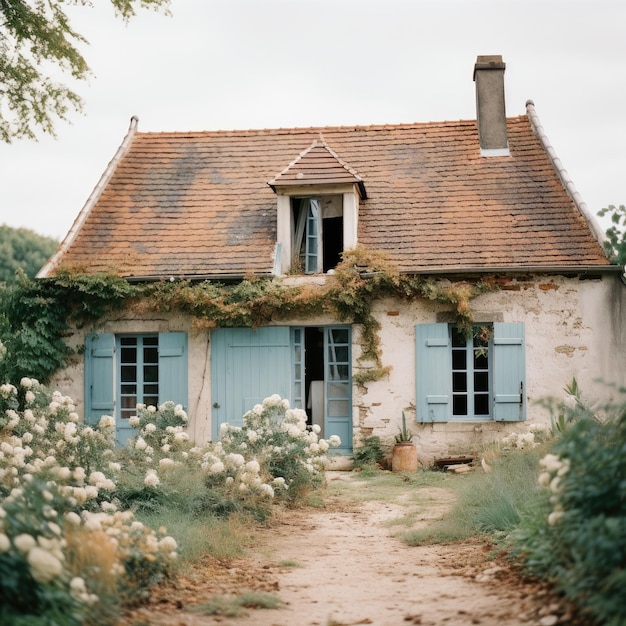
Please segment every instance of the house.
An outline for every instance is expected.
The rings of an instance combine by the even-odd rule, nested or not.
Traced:
[[[502,57],[481,55],[474,66],[478,120],[383,125],[198,132],[138,132],[136,117],[120,147],[55,255],[42,269],[39,277],[52,277],[63,271],[112,274],[137,283],[235,284],[252,275],[285,286],[328,285],[343,254],[357,247],[383,254],[402,277],[413,277],[451,291],[486,279],[493,286],[471,300],[473,327],[462,331],[446,298],[404,298],[385,293],[370,303],[381,363],[368,359],[365,328],[325,309],[272,318],[257,327],[202,324],[181,310],[139,311],[133,307],[111,314],[90,329],[75,329],[73,346],[85,345],[84,358],[57,375],[56,383],[82,404],[87,421],[105,413],[115,414],[121,442],[129,436],[127,424],[137,402],[152,404],[170,399],[185,405],[190,416],[190,435],[199,442],[216,437],[221,423],[239,421],[243,413],[269,394],[277,393],[309,411],[311,422],[320,424],[324,435],[339,434],[346,454],[372,434],[389,443],[398,431],[403,411],[411,419],[421,461],[472,450],[509,432],[550,421],[542,399],[563,396],[563,389],[575,375],[587,397],[606,398],[613,391],[604,383],[625,386],[626,338],[623,315],[626,305],[619,269],[608,261],[601,244],[603,235],[551,147],[531,100],[522,116],[506,117]],[[382,365],[385,375],[366,375]],[[368,267],[359,276],[368,281]]]

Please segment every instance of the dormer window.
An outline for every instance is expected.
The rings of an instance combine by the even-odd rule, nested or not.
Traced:
[[[343,195],[336,194],[327,196],[291,198],[293,233],[292,232],[291,270],[300,273],[311,274],[325,272],[334,269],[341,259],[341,255],[344,249],[343,222]]]
[[[329,272],[336,267],[344,250],[354,248],[357,244],[358,207],[360,200],[366,199],[365,185],[358,174],[335,154],[321,136],[269,183],[277,195],[277,236],[275,274],[296,273],[313,274]]]

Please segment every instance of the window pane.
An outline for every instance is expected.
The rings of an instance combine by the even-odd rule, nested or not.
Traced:
[[[349,402],[346,400],[333,400],[328,402],[328,417],[340,417],[349,415]]]
[[[467,392],[467,376],[466,372],[453,372],[453,392]]]
[[[143,394],[145,395],[154,396],[158,396],[158,384],[144,384]]]
[[[121,354],[120,358],[122,363],[136,363],[137,359],[137,351],[136,347],[122,347],[120,351]]]
[[[452,355],[452,370],[466,370],[466,352],[463,350],[453,350]]]
[[[340,362],[347,363],[349,354],[348,346],[334,346],[330,345],[329,348],[329,361],[332,363]]]
[[[144,382],[158,382],[158,365],[145,365],[144,368]]]
[[[149,363],[153,364],[158,363],[158,352],[157,348],[144,348],[144,363]]]
[[[455,328],[452,328],[452,347],[465,347],[467,343],[466,337]]]
[[[136,409],[137,400],[135,395],[130,395],[126,396],[121,396],[121,403],[122,409]]]
[[[136,388],[136,384],[122,384],[121,387],[121,393],[125,395],[136,395],[137,391]]]
[[[475,415],[489,415],[489,398],[488,394],[476,394],[474,400],[474,409]]]
[[[328,398],[348,398],[350,395],[350,386],[346,383],[329,383],[327,387]]]
[[[121,382],[135,382],[137,378],[137,370],[136,366],[132,365],[125,365],[121,367]]]
[[[153,406],[157,407],[158,405],[158,396],[149,396],[145,395],[143,399],[143,403],[147,406]]]
[[[476,351],[474,355],[474,369],[484,370],[488,369],[488,354]]]
[[[333,374],[332,378],[339,380],[348,380],[349,374],[349,365],[345,364],[341,365],[337,365],[332,367],[332,374]]]
[[[463,395],[453,395],[453,415],[467,415],[467,396]]]
[[[474,392],[489,392],[489,379],[488,372],[474,372]]]
[[[342,343],[347,344],[349,341],[349,333],[348,329],[332,329],[331,332],[332,338],[335,343]]]

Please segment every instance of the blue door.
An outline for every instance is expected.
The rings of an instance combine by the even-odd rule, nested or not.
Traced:
[[[267,397],[275,393],[289,400],[292,407],[306,409],[309,414],[310,423],[320,425],[322,438],[339,435],[342,443],[336,451],[349,454],[352,449],[351,344],[351,331],[349,326],[329,326],[325,327],[262,327],[255,330],[248,328],[223,328],[212,331],[211,339],[212,395],[212,438],[217,439],[220,425],[225,422],[241,426],[243,414]]]
[[[212,400],[212,438],[217,439],[220,425],[225,422],[235,425],[242,425],[242,415],[271,394],[278,394],[283,398],[290,399],[291,383],[291,347],[289,327],[262,327],[257,329],[245,328],[220,328],[211,332]]]

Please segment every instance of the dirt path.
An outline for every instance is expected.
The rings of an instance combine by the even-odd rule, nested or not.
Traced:
[[[172,593],[165,594],[160,605],[139,610],[124,623],[187,626],[231,625],[248,626],[344,626],[362,624],[389,626],[408,624],[463,626],[474,624],[500,626],[572,624],[571,618],[539,586],[522,583],[504,562],[489,560],[489,547],[480,542],[418,547],[407,547],[393,536],[388,522],[403,516],[403,504],[374,502],[349,503],[338,499],[325,510],[288,512],[278,525],[261,533],[251,557],[233,562],[224,567],[211,563],[178,582],[178,600],[172,604]],[[247,617],[203,616],[185,611],[182,607],[205,602],[214,594],[236,594],[246,589],[269,591],[279,596],[283,603],[280,609],[250,610]],[[431,503],[417,523],[432,523],[450,503],[448,490],[429,488]],[[358,478],[348,472],[330,479],[348,481],[353,489],[360,489]]]

